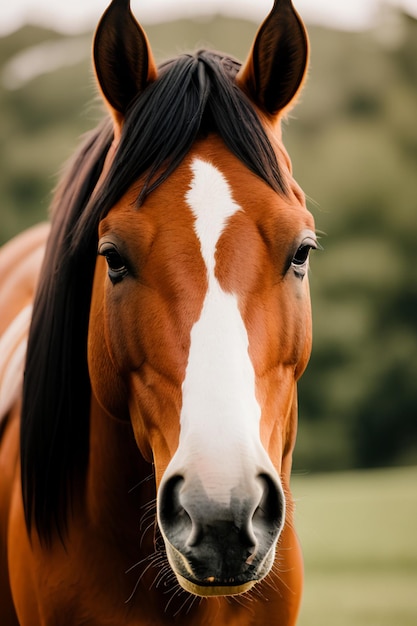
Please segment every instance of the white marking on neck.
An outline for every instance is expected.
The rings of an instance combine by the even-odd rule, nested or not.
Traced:
[[[229,185],[221,172],[209,163],[197,159],[192,162],[193,179],[186,200],[195,218],[195,232],[200,242],[201,252],[207,268],[208,288],[201,315],[192,330],[189,357],[183,387],[180,439],[176,462],[180,464],[182,459],[189,467],[191,454],[208,491],[225,505],[230,501],[232,486],[245,475],[245,466],[250,457],[259,457],[260,438],[259,433],[260,409],[255,396],[255,374],[248,350],[249,343],[247,331],[240,312],[236,295],[224,292],[215,275],[216,248],[229,218],[242,209],[233,199]]]
[[[27,305],[13,320],[0,339],[0,425],[2,420],[7,414],[18,399],[22,389],[24,372],[24,367],[26,355],[27,341],[32,312],[32,305]]]

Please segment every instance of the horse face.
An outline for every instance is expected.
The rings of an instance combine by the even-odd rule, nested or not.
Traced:
[[[261,27],[248,59],[236,75],[231,60],[220,61],[233,87],[209,112],[208,120],[217,119],[215,132],[196,142],[169,177],[148,195],[140,210],[134,208],[141,180],[113,207],[100,225],[99,248],[89,334],[89,369],[94,394],[109,415],[130,417],[140,453],[154,463],[158,496],[158,520],[169,561],[182,587],[198,595],[227,595],[244,592],[268,573],[274,560],[275,547],[286,520],[286,498],[296,426],[296,383],[308,360],[311,341],[310,314],[307,279],[308,251],[315,246],[314,225],[300,192],[292,179],[285,151],[278,141],[281,113],[291,104],[302,83],[308,56],[306,32],[290,0],[279,0]],[[126,140],[130,106],[155,81],[157,70],[144,32],[128,10],[128,3],[113,1],[98,27],[94,49],[96,70],[101,91],[113,117],[115,143]],[[228,145],[245,142],[252,132],[252,116],[243,135],[235,124],[242,117],[234,93],[239,89],[259,114],[275,147],[287,190],[281,195],[241,163],[214,133],[226,132],[222,118],[226,106],[234,123]],[[208,95],[211,68],[202,93]],[[208,71],[199,65],[198,77]]]
[[[306,365],[311,345],[310,311],[307,276],[308,250],[315,245],[314,224],[293,181],[287,199],[279,196],[226,151],[220,141],[213,138],[199,144],[176,172],[147,198],[140,211],[133,206],[134,189],[108,215],[100,225],[99,254],[95,283],[97,308],[93,312],[90,333],[90,369],[94,392],[106,411],[115,416],[129,412],[139,449],[148,460],[154,462],[158,489],[158,519],[170,563],[184,588],[201,595],[242,592],[268,572],[274,559],[276,543],[284,524],[290,460],[296,428],[296,381]],[[116,403],[128,398],[127,411]],[[115,382],[111,384],[102,371],[110,372]],[[121,388],[119,401],[112,391]]]

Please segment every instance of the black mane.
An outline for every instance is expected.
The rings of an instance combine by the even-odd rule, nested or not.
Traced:
[[[87,365],[87,344],[88,320],[97,246],[98,223],[139,177],[145,175],[145,181],[138,198],[139,207],[147,196],[170,175],[181,162],[197,138],[213,133],[218,134],[230,150],[253,172],[279,193],[285,193],[285,187],[272,146],[250,101],[234,82],[240,65],[232,59],[208,51],[201,51],[193,55],[184,55],[161,66],[158,79],[133,101],[127,114],[119,147],[109,172],[100,188],[93,194],[113,138],[111,122],[107,120],[88,136],[56,192],[52,207],[52,227],[35,302],[28,346],[23,395],[21,442],[22,485],[26,520],[29,530],[35,525],[41,539],[48,541],[55,530],[65,536],[66,522],[76,490],[82,489],[88,459],[89,405],[91,391]]]

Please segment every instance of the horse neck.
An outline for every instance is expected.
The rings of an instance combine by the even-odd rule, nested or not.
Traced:
[[[114,532],[127,538],[134,534],[137,541],[139,523],[144,511],[155,499],[155,489],[152,477],[152,466],[143,459],[136,444],[130,422],[116,421],[104,412],[93,396],[91,404],[90,421],[90,446],[86,494],[86,505],[87,513],[93,526],[109,528],[109,532]]]

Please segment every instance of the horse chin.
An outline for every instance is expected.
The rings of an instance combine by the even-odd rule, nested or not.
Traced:
[[[205,585],[194,583],[178,574],[177,576],[178,582],[184,590],[194,595],[202,597],[229,596],[242,594],[247,592],[258,582],[254,580],[238,585],[217,585],[208,581]]]

